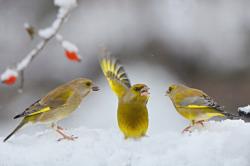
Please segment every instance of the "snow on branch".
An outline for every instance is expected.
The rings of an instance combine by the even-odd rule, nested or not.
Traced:
[[[240,107],[238,108],[238,112],[240,116],[250,117],[250,105],[246,105],[248,106]]]
[[[20,79],[20,85],[19,90],[23,90],[24,80],[24,71],[29,65],[39,54],[50,40],[55,37],[61,44],[65,51],[65,53],[66,57],[70,60],[79,62],[81,59],[78,49],[74,44],[68,41],[64,40],[62,36],[57,34],[62,26],[65,22],[69,15],[72,10],[76,7],[77,7],[77,0],[54,0],[54,5],[59,7],[56,19],[54,21],[51,26],[44,29],[39,30],[37,34],[41,39],[41,41],[19,62],[15,65],[11,67],[9,67],[1,74],[0,78],[2,83],[9,85],[10,85],[14,84],[17,80],[18,76]],[[31,38],[32,40],[36,32],[34,28],[34,27],[27,23],[25,23],[24,26],[25,29]]]

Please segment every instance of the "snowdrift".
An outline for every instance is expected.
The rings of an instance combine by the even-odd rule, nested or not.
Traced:
[[[47,165],[60,166],[78,166],[80,165],[91,166],[178,166],[230,166],[240,165],[241,166],[248,166],[250,163],[250,125],[241,120],[226,120],[221,122],[210,121],[206,123],[204,128],[197,127],[192,134],[187,133],[182,135],[180,131],[167,131],[156,134],[152,134],[140,140],[124,140],[122,134],[118,131],[114,129],[107,130],[105,129],[90,129],[83,127],[76,129],[66,130],[70,133],[79,136],[78,140],[74,141],[67,141],[57,142],[58,135],[52,130],[48,130],[35,134],[26,135],[22,133],[14,137],[5,143],[0,142],[0,166],[20,166],[24,165],[41,166]]]

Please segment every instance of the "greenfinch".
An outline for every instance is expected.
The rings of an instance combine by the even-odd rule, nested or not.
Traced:
[[[178,113],[191,122],[191,124],[182,131],[184,132],[188,131],[191,132],[190,130],[195,124],[199,124],[203,126],[204,126],[203,122],[213,117],[218,116],[230,118],[238,117],[237,116],[229,113],[225,112],[223,107],[218,104],[210,97],[207,94],[200,90],[187,87],[188,86],[174,84],[170,86],[168,90],[166,96],[167,94],[170,98]]]
[[[118,61],[118,60],[114,58],[109,55],[104,55],[100,61],[100,65],[104,74],[107,79],[112,90],[114,91],[118,98],[118,109],[117,113],[118,125],[121,131],[124,135],[125,139],[130,138],[134,138],[136,139],[145,136],[148,128],[148,113],[147,104],[149,97],[149,89],[147,85],[143,84],[136,84],[132,86],[128,77],[122,65]]]
[[[84,97],[85,97],[92,91],[98,91],[99,89],[91,80],[84,78],[78,78],[56,88],[50,92],[44,97],[37,101],[20,114],[16,115],[13,119],[23,118],[19,125],[4,139],[4,143],[6,141],[15,133],[21,128],[30,123],[33,124],[37,123],[46,124],[51,124],[51,127],[63,137],[58,140],[59,141],[64,139],[69,140],[73,140],[77,138],[77,137],[72,136],[65,134],[64,129],[56,124],[57,122],[67,117],[74,111],[77,109]]]

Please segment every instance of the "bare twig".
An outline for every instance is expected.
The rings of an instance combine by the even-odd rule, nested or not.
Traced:
[[[23,91],[24,83],[24,70],[21,70],[20,73],[20,85],[18,91],[20,93],[24,92]]]

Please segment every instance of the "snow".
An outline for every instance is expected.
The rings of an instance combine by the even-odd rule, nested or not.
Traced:
[[[243,112],[247,114],[249,114],[250,112],[250,105],[243,107],[239,107],[238,110],[239,112]]]
[[[77,6],[77,1],[75,0],[56,0],[54,1],[55,5],[60,7],[57,14],[57,17],[50,27],[45,28],[38,31],[38,35],[42,38],[44,39],[48,39],[55,35],[58,30],[59,29],[62,22],[66,16],[67,16],[71,9],[72,9]]]
[[[38,31],[38,35],[43,38],[46,39],[50,38],[51,36],[55,34],[56,30],[52,27],[50,27],[48,28],[42,29]]]
[[[42,29],[38,31],[38,35],[44,39],[46,39],[50,38],[54,35],[55,35],[58,30],[60,27],[62,20],[61,18],[57,18],[52,24],[52,26],[44,29]]]
[[[57,14],[57,18],[60,19],[58,18],[63,18],[68,14],[69,10],[64,8],[60,8]]]
[[[65,40],[63,40],[62,43],[62,47],[66,50],[73,52],[76,52],[77,54],[78,50],[77,46],[70,42]]]
[[[70,9],[71,9],[77,6],[77,0],[54,0],[55,7],[56,6],[57,6],[61,8]]]
[[[58,34],[56,35],[56,39],[58,42],[62,42],[63,40],[63,39],[62,35]]]
[[[1,74],[1,81],[7,80],[10,76],[14,76],[17,77],[18,76],[18,72],[14,69],[7,68],[4,73]]]
[[[27,29],[31,27],[31,25],[27,22],[24,23],[24,28]]]
[[[22,61],[20,61],[17,65],[17,70],[20,71],[27,67],[31,61],[33,56],[31,55],[26,56]]]
[[[27,135],[23,133],[14,137],[6,143],[0,143],[1,150],[0,153],[0,165],[8,166],[20,165],[18,166],[27,165],[25,166],[33,165],[40,166],[47,165],[64,166],[77,165],[100,166],[153,166],[184,166],[222,166],[233,166],[238,165],[245,166],[249,165],[250,160],[249,156],[250,150],[248,146],[250,142],[250,125],[240,120],[227,120],[220,122],[211,121],[205,124],[205,128],[199,128],[190,134],[181,134],[179,130],[173,131],[167,130],[157,134],[152,134],[147,137],[137,140],[130,139],[125,141],[122,135],[118,130],[112,129],[107,130],[103,129],[90,129],[83,127],[68,130],[69,133],[79,136],[75,142],[67,141],[58,142],[55,140],[59,137],[51,130],[47,130],[39,133]]]

